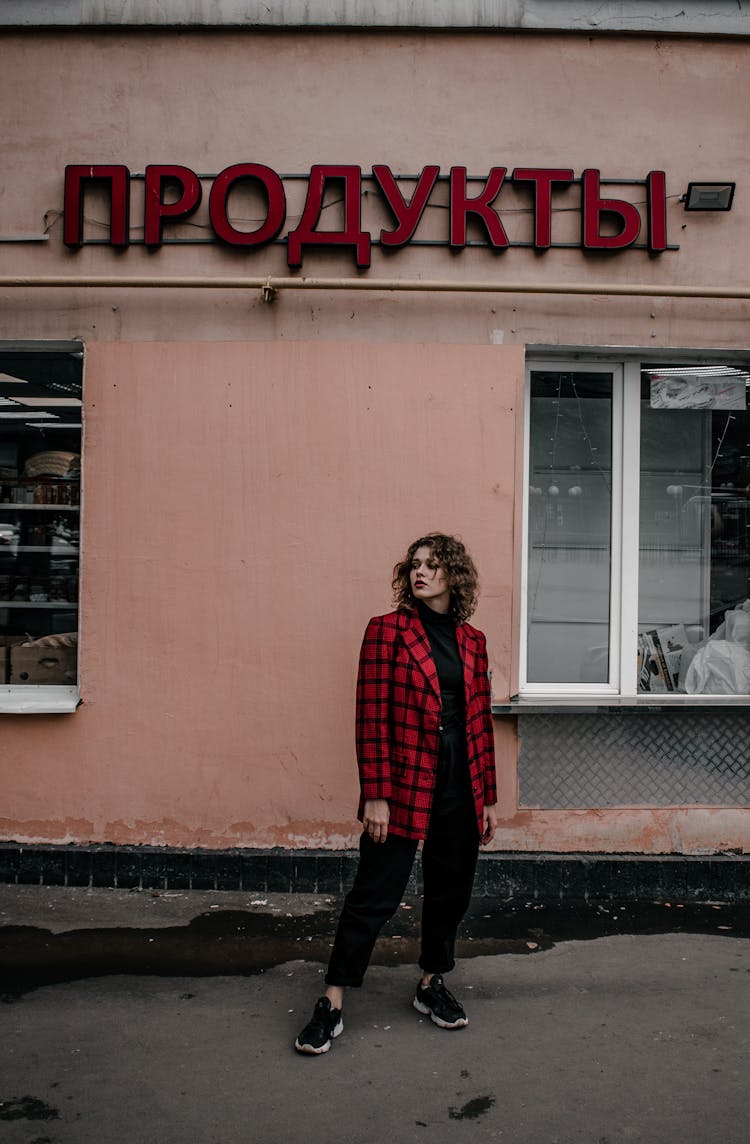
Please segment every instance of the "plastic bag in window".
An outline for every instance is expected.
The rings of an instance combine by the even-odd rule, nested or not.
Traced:
[[[717,639],[713,637],[697,650],[687,670],[685,678],[685,688],[688,694],[750,694],[750,650],[738,643],[725,639]]]
[[[750,601],[746,600],[743,604],[738,605],[732,610],[725,612],[725,619],[713,635],[715,639],[725,639],[739,644],[750,651]]]

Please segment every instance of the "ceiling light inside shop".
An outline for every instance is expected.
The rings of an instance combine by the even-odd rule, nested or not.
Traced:
[[[82,423],[72,423],[58,422],[52,423],[28,422],[27,420],[26,425],[31,428],[37,428],[46,432],[51,430],[66,429],[82,429]]]
[[[31,417],[41,420],[44,419],[57,420],[58,415],[41,410],[36,413],[29,410],[25,410],[21,412],[0,412],[0,420],[26,420]]]
[[[21,398],[10,399],[17,405],[25,407],[32,407],[41,406],[49,408],[72,407],[81,407],[82,403],[81,399],[65,397],[61,398],[53,397],[29,397],[25,396]]]

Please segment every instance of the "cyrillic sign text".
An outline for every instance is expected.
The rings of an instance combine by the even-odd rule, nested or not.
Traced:
[[[357,268],[370,267],[373,245],[391,251],[415,242],[448,246],[454,250],[483,246],[501,252],[513,247],[530,247],[539,252],[575,244],[585,251],[615,252],[634,247],[656,255],[668,249],[666,174],[658,169],[625,183],[605,179],[597,168],[588,168],[577,178],[572,168],[515,167],[493,166],[486,175],[470,175],[464,166],[455,166],[442,176],[438,164],[425,165],[418,175],[396,175],[388,165],[374,164],[370,173],[346,164],[315,164],[308,175],[283,176],[262,163],[246,162],[230,165],[216,175],[199,175],[184,165],[152,164],[139,176],[121,164],[69,165],[65,171],[63,242],[73,250],[85,244],[84,201],[93,189],[109,211],[109,245],[124,248],[139,240],[130,233],[131,196],[137,204],[136,183],[143,185],[143,243],[154,251],[168,241],[203,242],[214,240],[253,252],[275,241],[286,241],[288,266],[300,268],[307,250],[338,248],[351,250]],[[232,216],[231,201],[243,188],[262,204],[250,219]],[[580,239],[571,243],[568,230],[556,216],[557,212],[580,211]],[[192,216],[190,236],[175,237],[175,229]],[[197,217],[207,189],[209,207]],[[639,205],[622,195],[625,186]]]

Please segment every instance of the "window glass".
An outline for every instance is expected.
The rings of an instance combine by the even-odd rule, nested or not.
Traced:
[[[750,416],[747,409],[748,373],[727,366],[666,366],[650,366],[642,370],[641,403],[638,686],[639,692],[714,694],[750,694],[750,603],[748,599],[748,545],[750,522]]]
[[[78,590],[82,388],[81,353],[3,352],[0,347],[0,683],[15,685],[76,685],[77,676]]]
[[[612,519],[612,439],[613,373],[533,370],[531,374],[528,550],[527,675],[528,683],[608,683],[609,676],[611,547]]]

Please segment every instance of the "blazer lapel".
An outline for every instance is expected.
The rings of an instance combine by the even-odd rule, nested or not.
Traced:
[[[425,675],[437,697],[440,698],[440,690],[436,667],[432,657],[428,638],[418,614],[404,614],[403,639],[406,647]]]
[[[462,661],[466,702],[468,707],[475,666],[475,639],[469,635],[465,624],[458,624],[456,628],[456,635],[459,652]]]

